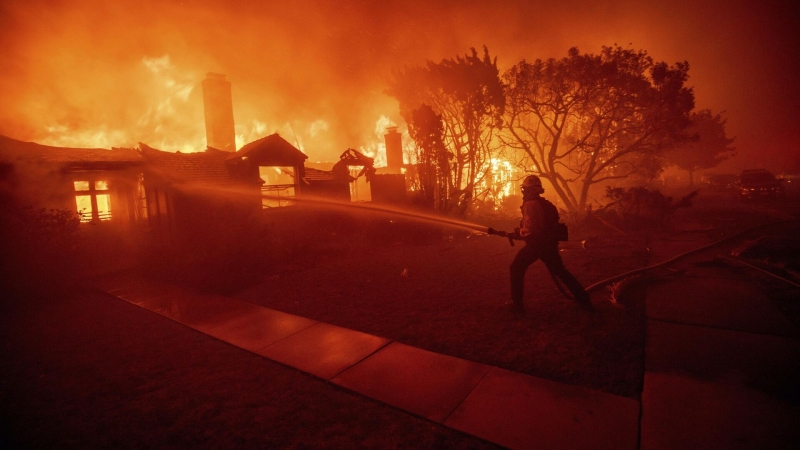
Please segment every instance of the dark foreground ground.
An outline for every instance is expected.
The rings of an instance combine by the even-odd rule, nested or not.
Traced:
[[[20,298],[24,306],[4,310],[0,322],[0,404],[0,443],[3,448],[446,448],[491,448],[495,446],[366,399],[219,341],[123,301],[95,292],[80,292],[56,299]]]
[[[642,389],[644,344],[644,307],[642,290],[619,294],[626,283],[616,286],[616,293],[604,286],[592,295],[597,314],[587,314],[558,291],[541,261],[529,268],[526,281],[526,314],[520,317],[509,312],[505,304],[510,298],[508,268],[519,247],[510,247],[507,240],[492,236],[469,234],[457,230],[439,240],[417,245],[399,242],[348,241],[339,245],[335,254],[322,255],[303,266],[291,268],[271,277],[265,283],[237,294],[237,298],[267,307],[396,340],[417,347],[552,380],[638,399]],[[572,241],[561,244],[561,254],[569,270],[587,286],[615,275],[663,261],[754,226],[785,218],[782,203],[740,204],[727,197],[699,197],[694,208],[679,210],[661,229],[630,229],[623,232],[602,226],[573,232]]]
[[[0,393],[3,439],[16,447],[92,447],[483,448],[491,445],[350,393],[195,332],[156,315],[95,291],[78,289],[53,296],[21,296],[5,302],[0,323]],[[331,242],[327,252],[276,272],[263,283],[238,293],[237,297],[268,307],[389,338],[418,347],[553,380],[640,399],[644,367],[644,309],[641,289],[600,290],[592,296],[598,312],[592,316],[579,310],[556,290],[540,263],[532,267],[527,278],[526,316],[517,318],[502,306],[508,297],[507,267],[516,250],[500,239],[457,232],[416,246],[402,241],[380,243],[350,239]],[[781,218],[782,205],[743,205],[700,200],[696,208],[679,212],[669,227],[662,231],[588,232],[578,240],[562,245],[564,259],[572,272],[587,285],[625,271],[663,260],[757,224]],[[798,316],[778,283],[765,286],[794,321]]]

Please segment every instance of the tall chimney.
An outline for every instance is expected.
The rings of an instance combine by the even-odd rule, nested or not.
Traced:
[[[231,92],[231,83],[225,80],[225,74],[207,73],[206,77],[201,83],[203,91],[206,132],[207,132],[207,145],[223,151],[236,152],[236,147]]]
[[[403,165],[402,139],[402,135],[397,131],[397,127],[388,127],[385,136],[385,141],[387,165],[387,172],[399,174]]]

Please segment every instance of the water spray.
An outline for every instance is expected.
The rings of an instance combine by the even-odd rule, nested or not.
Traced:
[[[313,196],[289,197],[259,193],[258,198],[277,201],[288,201],[313,205],[321,207],[339,209],[339,208],[360,210],[375,213],[408,218],[415,220],[444,225],[464,229],[489,235],[495,235],[507,238],[510,245],[514,247],[514,240],[521,240],[518,229],[512,232],[508,232],[473,223],[435,215],[418,213],[386,206],[379,206],[371,204],[354,203]],[[215,195],[231,195],[239,197],[255,197],[251,190],[238,187],[210,187],[206,185],[192,184],[184,187],[193,191],[200,190]]]
[[[412,212],[389,207],[340,201],[316,197],[298,197],[290,198],[266,194],[261,194],[261,198],[271,200],[289,201],[331,208],[341,208],[354,209],[396,216],[445,225],[458,228],[462,228],[486,234],[494,234],[499,233],[495,230],[485,226],[468,222],[437,216]]]
[[[514,246],[514,240],[521,240],[518,229],[513,232],[508,232],[481,225],[468,222],[451,219],[443,217],[416,213],[408,211],[380,206],[338,201],[311,197],[292,198],[293,201],[331,207],[343,207],[410,218],[459,228],[463,228],[489,235],[495,235],[507,238],[511,246]],[[261,198],[272,200],[286,200],[286,197],[276,196],[262,193]]]

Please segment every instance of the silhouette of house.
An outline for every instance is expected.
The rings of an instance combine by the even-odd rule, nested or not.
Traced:
[[[342,201],[350,201],[351,197],[350,184],[356,179],[347,173],[343,174],[306,167],[303,179],[304,186],[303,191],[305,194],[319,197],[325,197]]]
[[[250,143],[234,153],[211,148],[197,153],[165,152],[142,143],[136,148],[89,149],[52,147],[0,136],[0,183],[4,196],[26,204],[36,204],[42,207],[77,211],[82,222],[120,228],[141,227],[161,232],[180,232],[195,229],[210,220],[221,219],[235,220],[237,216],[250,214],[262,208],[287,205],[294,196],[310,195],[349,199],[349,183],[354,178],[303,167],[307,156],[278,135],[274,134]],[[263,200],[262,193],[271,198]]]
[[[247,215],[260,208],[259,191],[260,181],[236,160],[229,160],[232,153],[212,148],[194,153],[174,153],[161,151],[140,143],[138,149],[142,159],[142,184],[146,201],[146,212],[150,228],[155,230],[182,231],[190,230],[214,220],[234,220],[241,215]]]
[[[109,222],[124,227],[136,222],[141,218],[146,207],[139,199],[143,161],[138,151],[132,149],[66,148],[47,146],[29,142],[19,141],[0,135],[0,183],[4,200],[25,204],[35,204],[47,208],[71,210],[77,211],[82,222],[91,223]]]

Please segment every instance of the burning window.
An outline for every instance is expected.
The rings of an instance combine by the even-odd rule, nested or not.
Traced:
[[[295,197],[295,175],[293,167],[275,166],[259,166],[259,172],[260,176],[264,183],[261,188],[263,196],[262,201],[262,207],[267,208],[282,207],[292,205],[291,199]]]
[[[80,217],[80,221],[84,223],[111,220],[110,195],[108,181],[103,181],[89,180],[87,181],[74,181],[74,187],[77,210]]]

